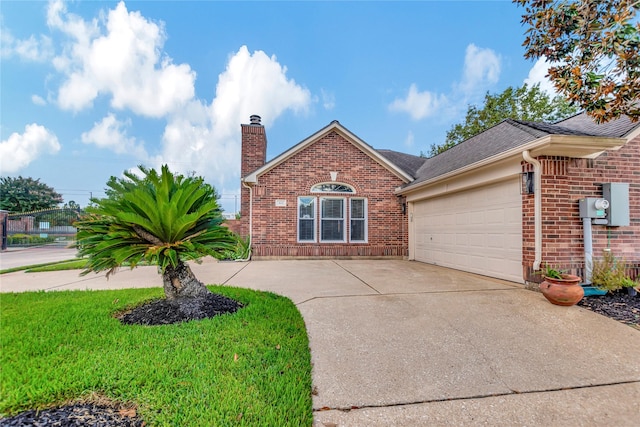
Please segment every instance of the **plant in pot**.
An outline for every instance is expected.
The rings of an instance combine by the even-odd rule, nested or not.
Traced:
[[[579,276],[567,273],[552,267],[547,264],[541,273],[544,279],[540,286],[540,290],[547,300],[553,304],[564,306],[572,306],[579,302],[584,297],[584,290],[580,285],[581,279]]]
[[[627,277],[623,280],[622,285],[625,289],[626,288],[628,295],[636,297],[637,293],[637,289],[640,288],[640,283],[637,281],[632,280],[630,277]]]

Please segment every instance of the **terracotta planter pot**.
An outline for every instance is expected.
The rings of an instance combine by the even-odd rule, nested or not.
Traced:
[[[564,306],[572,306],[579,302],[584,297],[584,290],[580,284],[581,278],[575,275],[563,274],[561,280],[544,276],[544,280],[540,285],[540,289],[547,300],[553,304]]]

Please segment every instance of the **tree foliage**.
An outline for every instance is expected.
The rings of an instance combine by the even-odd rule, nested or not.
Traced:
[[[640,89],[640,22],[635,18],[639,4],[638,0],[513,0],[526,9],[521,23],[529,26],[524,43],[526,58],[545,58],[553,64],[548,70],[548,75],[559,92],[573,104],[579,106],[599,124],[626,115],[634,121],[640,119],[640,105],[637,100]]]
[[[0,177],[0,208],[12,212],[29,212],[39,210],[54,208],[63,201],[62,196],[51,187],[41,182],[40,179],[34,179],[30,177],[24,178],[20,176],[16,178],[12,177]]]
[[[140,166],[142,177],[126,171],[123,178],[112,177],[107,184],[106,198],[92,199],[93,205],[87,208],[89,216],[75,224],[78,228],[77,243],[80,255],[89,257],[84,273],[106,271],[108,275],[124,264],[134,268],[141,262],[157,265],[165,283],[165,293],[169,299],[206,292],[206,288],[194,277],[185,261],[196,260],[208,255],[216,257],[233,248],[236,242],[232,234],[222,225],[223,219],[217,200],[218,196],[214,188],[199,177],[187,177],[171,173],[165,164],[160,172]]]
[[[474,105],[469,105],[464,121],[453,126],[447,133],[445,143],[441,145],[431,145],[430,156],[438,155],[459,143],[476,135],[508,118],[527,121],[535,121],[554,122],[576,113],[578,111],[560,96],[552,97],[542,90],[538,84],[530,86],[526,84],[518,88],[510,87],[498,94],[491,94],[487,92],[484,99],[484,106],[480,108]]]

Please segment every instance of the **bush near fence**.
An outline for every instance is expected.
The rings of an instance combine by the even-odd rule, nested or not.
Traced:
[[[13,246],[29,246],[33,245],[51,243],[55,241],[55,237],[51,236],[43,237],[37,235],[19,234],[13,234],[7,236],[7,244]]]

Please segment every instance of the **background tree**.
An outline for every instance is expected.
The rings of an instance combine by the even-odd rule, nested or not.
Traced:
[[[123,264],[134,268],[141,262],[157,265],[162,276],[166,298],[182,305],[185,299],[196,299],[211,293],[195,276],[186,261],[198,260],[207,255],[220,257],[223,252],[234,248],[236,242],[232,233],[222,225],[223,217],[217,201],[218,196],[214,188],[199,177],[188,177],[172,174],[165,164],[160,172],[140,166],[142,177],[126,171],[123,178],[110,177],[105,199],[92,199],[93,204],[86,209],[90,216],[75,224],[78,228],[77,241],[80,256],[88,256],[88,263],[83,273],[107,271],[107,277]]]
[[[525,58],[545,58],[553,64],[547,71],[557,90],[573,104],[578,106],[600,123],[626,115],[634,121],[640,119],[640,105],[637,100],[640,89],[640,23],[635,17],[639,5],[638,0],[513,0],[518,4],[525,7],[522,23],[529,26],[523,45],[526,49]]]
[[[12,212],[26,212],[54,208],[63,201],[62,196],[51,187],[45,184],[40,182],[40,179],[34,179],[30,177],[24,178],[20,176],[16,178],[10,177],[0,177],[0,208]]]
[[[66,208],[76,210],[80,210],[81,208],[81,207],[78,203],[73,200],[72,200],[67,203],[65,203],[63,207]]]
[[[480,108],[474,105],[469,105],[464,122],[456,124],[447,132],[445,143],[440,145],[431,144],[430,157],[439,154],[461,142],[474,136],[508,118],[527,121],[535,121],[554,122],[575,114],[578,110],[560,96],[552,97],[542,90],[538,84],[530,86],[526,84],[518,88],[509,87],[500,94],[491,94],[487,92],[484,99],[484,106]]]

